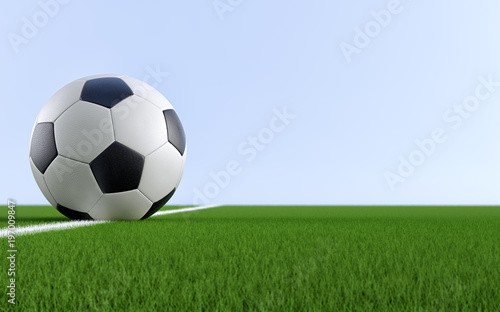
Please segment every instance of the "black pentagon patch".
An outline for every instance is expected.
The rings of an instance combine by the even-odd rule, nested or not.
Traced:
[[[65,216],[71,219],[76,220],[93,220],[93,218],[87,213],[76,211],[63,206],[59,204],[57,204],[56,209]]]
[[[142,220],[143,220],[151,216],[164,206],[170,199],[173,195],[175,193],[176,189],[174,188],[170,193],[163,198],[156,202],[152,204],[151,208],[148,211],[141,219]]]
[[[114,106],[124,99],[134,94],[130,88],[122,79],[114,77],[104,77],[89,80],[85,83],[81,93],[81,100],[101,105],[110,108]]]
[[[140,181],[144,165],[144,156],[139,153],[120,143],[115,141],[105,150],[93,160],[90,164],[91,169],[98,184],[103,193],[111,193],[127,191],[137,189]]]
[[[168,139],[171,144],[179,151],[182,156],[185,153],[186,141],[184,130],[180,120],[174,109],[170,109],[168,110],[164,110],[163,112],[167,127]]]
[[[46,170],[50,164],[57,156],[57,150],[55,141],[54,130],[54,124],[49,122],[50,123],[40,123],[35,126],[33,133],[31,142],[30,155],[33,162],[40,172],[43,174]]]

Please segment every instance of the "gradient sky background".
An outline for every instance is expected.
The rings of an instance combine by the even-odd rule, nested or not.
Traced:
[[[123,74],[147,80],[168,98],[177,110],[185,128],[188,142],[188,157],[183,180],[171,204],[192,204],[198,191],[211,203],[237,204],[500,204],[500,86],[494,87],[493,93],[456,129],[442,117],[454,105],[475,94],[480,75],[500,82],[500,1],[399,1],[400,12],[348,62],[341,49],[341,43],[354,44],[355,29],[374,25],[372,11],[379,11],[395,4],[391,1],[239,1],[220,17],[214,7],[214,1],[72,1],[58,5],[58,10],[34,36],[15,48],[8,36],[20,35],[26,19],[43,16],[42,6],[36,1],[7,1],[0,12],[1,40],[0,48],[2,105],[1,198],[14,198],[20,204],[47,204],[30,171],[28,156],[30,133],[38,112],[49,97],[64,85],[80,77],[104,73]],[[384,176],[388,170],[398,174],[399,156],[407,158],[417,147],[414,141],[429,138],[435,128],[442,128],[448,138],[392,191]],[[273,109],[284,109],[296,117],[250,160],[238,148],[268,126],[274,115]],[[228,184],[215,190],[210,172],[220,172],[234,159],[242,169]],[[169,73],[153,79],[150,73],[156,70]]]

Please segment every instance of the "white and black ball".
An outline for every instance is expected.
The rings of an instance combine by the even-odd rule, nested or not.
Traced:
[[[186,140],[184,131],[178,115],[167,99],[151,86],[134,78],[116,75],[100,75],[75,80],[56,92],[41,109],[32,132],[29,158],[33,174],[40,189],[49,202],[64,215],[72,219],[125,220],[137,220],[149,217],[162,207],[172,196],[180,183],[186,159]]]

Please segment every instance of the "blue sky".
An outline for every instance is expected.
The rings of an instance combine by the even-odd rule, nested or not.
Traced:
[[[499,204],[500,184],[500,39],[500,3],[493,1],[348,1],[189,1],[150,1],[146,2],[41,0],[6,3],[0,13],[2,69],[1,83],[3,96],[1,130],[3,150],[1,158],[3,176],[0,187],[4,199],[13,198],[20,204],[46,204],[30,172],[28,157],[29,138],[36,116],[47,99],[66,83],[84,76],[106,73],[124,74],[145,80],[165,95],[177,110],[186,131],[188,146],[188,157],[182,182],[170,204],[210,203],[235,204]]]

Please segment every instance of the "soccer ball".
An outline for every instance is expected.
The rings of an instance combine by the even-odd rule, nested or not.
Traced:
[[[121,220],[136,220],[148,218],[162,207],[172,196],[180,183],[186,159],[186,141],[184,131],[178,116],[169,101],[156,90],[142,81],[127,76],[101,75],[83,78],[69,83],[52,96],[39,113],[32,132],[30,148],[30,165],[37,184],[48,201],[62,214],[72,219]]]

